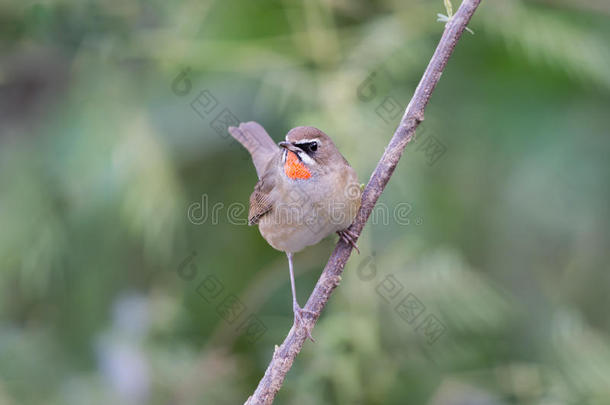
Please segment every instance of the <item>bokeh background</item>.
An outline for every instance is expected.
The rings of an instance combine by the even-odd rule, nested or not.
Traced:
[[[442,1],[124,1],[29,0],[0,3],[0,404],[235,404],[244,402],[261,377],[276,344],[280,344],[293,322],[286,256],[268,246],[254,227],[244,226],[244,207],[257,178],[248,156],[224,130],[232,120],[261,122],[278,142],[295,125],[313,125],[329,133],[365,183],[375,167],[444,29],[436,14],[446,12]],[[366,227],[359,243],[362,254],[351,256],[342,281],[314,331],[317,343],[306,343],[277,398],[276,404],[610,404],[610,269],[608,265],[610,238],[610,5],[604,0],[484,1],[457,48],[431,100],[416,141],[410,144],[380,201],[383,208]],[[336,241],[335,235],[295,256],[298,297],[304,304]]]

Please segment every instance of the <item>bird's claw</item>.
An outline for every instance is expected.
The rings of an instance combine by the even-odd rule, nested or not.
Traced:
[[[357,235],[353,232],[348,229],[341,231],[337,231],[337,233],[344,242],[350,245],[360,254],[359,248],[358,247],[356,243],[357,237]]]
[[[316,342],[311,333],[311,327],[306,324],[303,319],[303,314],[306,313],[316,316],[315,312],[307,310],[300,308],[297,303],[293,304],[294,320],[295,327],[302,326],[305,330],[308,338],[313,342]]]

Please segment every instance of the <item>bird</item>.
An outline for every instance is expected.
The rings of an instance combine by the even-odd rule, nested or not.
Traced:
[[[320,129],[309,126],[299,126],[292,129],[285,135],[285,140],[276,144],[264,128],[257,122],[251,121],[227,128],[229,132],[250,154],[259,179],[249,199],[248,225],[257,225],[262,236],[270,246],[287,254],[292,294],[294,321],[294,326],[304,325],[303,316],[308,312],[299,306],[297,301],[293,265],[293,255],[307,247],[316,244],[332,233],[337,233],[344,242],[349,244],[359,252],[356,242],[358,236],[348,229],[354,220],[361,203],[361,191],[356,172],[338,150],[331,138]],[[306,326],[307,337],[315,342],[310,331]]]

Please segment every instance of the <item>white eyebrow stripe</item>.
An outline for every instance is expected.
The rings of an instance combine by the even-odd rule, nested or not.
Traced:
[[[318,140],[320,139],[302,139],[304,140],[300,140],[294,144],[300,144],[316,142],[316,143],[320,144],[322,143]]]

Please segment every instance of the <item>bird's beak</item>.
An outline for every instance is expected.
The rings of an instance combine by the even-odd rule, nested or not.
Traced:
[[[281,147],[296,153],[301,151],[301,149],[290,143],[286,141],[282,141],[277,144]]]

